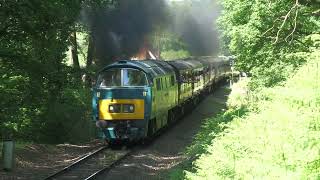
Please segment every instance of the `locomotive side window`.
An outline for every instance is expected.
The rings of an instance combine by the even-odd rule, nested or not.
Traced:
[[[162,77],[161,80],[161,85],[162,89],[165,89],[166,87],[165,77]]]
[[[173,74],[170,78],[171,84],[173,87],[175,83],[175,81]]]
[[[168,78],[166,77],[164,78],[165,84],[164,82],[165,88],[167,88],[169,87],[168,81]]]
[[[165,85],[167,89],[169,87],[168,78],[169,77],[165,77]]]
[[[160,79],[157,79],[156,82],[157,90],[161,90],[161,84]]]
[[[180,83],[187,83],[188,81],[188,74],[187,73],[183,73],[181,76],[181,80],[182,82]]]

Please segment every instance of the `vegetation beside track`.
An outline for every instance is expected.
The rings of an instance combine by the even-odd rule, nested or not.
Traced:
[[[320,177],[320,104],[320,53],[315,51],[310,56],[306,65],[300,68],[295,75],[285,82],[283,86],[278,86],[271,88],[263,88],[252,90],[247,86],[251,84],[249,80],[241,81],[234,86],[228,101],[229,110],[205,122],[203,127],[186,153],[191,157],[196,157],[195,161],[190,161],[176,169],[171,174],[171,178],[176,179],[227,179],[231,178],[240,179],[264,178],[279,179],[316,179]]]
[[[254,1],[220,0],[223,10],[218,22],[222,33],[222,40],[225,46],[224,51],[230,52],[236,57],[235,66],[236,70],[247,72],[252,78],[241,82],[232,88],[232,92],[228,101],[228,110],[206,121],[193,143],[185,152],[190,156],[190,160],[176,168],[170,175],[172,179],[289,179],[320,179],[320,172],[320,100],[320,63],[319,4],[315,1],[266,1],[262,0]]]

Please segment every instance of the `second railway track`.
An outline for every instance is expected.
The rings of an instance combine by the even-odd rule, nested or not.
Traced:
[[[64,168],[45,178],[45,180],[60,180],[69,179],[67,180],[75,179],[79,180],[84,179],[86,180],[93,179],[100,174],[109,170],[114,166],[116,165],[122,160],[126,157],[131,154],[132,150],[111,150],[110,148],[106,147],[101,147],[101,148],[93,152],[86,155],[77,161],[70,165]]]

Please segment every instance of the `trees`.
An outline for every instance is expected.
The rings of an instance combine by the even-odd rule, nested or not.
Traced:
[[[134,2],[114,0],[67,0],[54,0],[50,1],[30,0],[0,0],[0,121],[0,136],[9,133],[14,133],[15,137],[34,141],[59,142],[78,140],[80,136],[84,139],[88,139],[90,131],[90,113],[91,107],[89,86],[90,82],[90,76],[86,76],[87,86],[82,85],[80,76],[85,72],[87,74],[94,69],[93,64],[104,66],[106,62],[96,61],[97,39],[105,43],[105,39],[100,39],[88,25],[83,18],[84,9],[88,9],[92,12],[99,9],[104,11],[114,10],[120,6],[126,9],[130,9],[126,4],[134,5],[136,9],[142,8]],[[86,68],[81,67],[79,52],[83,53],[79,45],[77,36],[79,31],[89,33],[87,47]],[[148,8],[147,12],[141,14],[148,19],[154,13],[149,1],[142,1]],[[71,45],[73,66],[69,66],[66,62],[67,51]],[[119,21],[118,31],[131,32],[131,28],[121,28],[123,23]],[[141,32],[150,32],[152,28],[146,28]],[[102,46],[102,51],[109,50],[108,47]],[[144,24],[136,16],[135,21]],[[152,23],[152,18],[147,21]],[[154,0],[154,4],[160,2]],[[101,21],[106,20],[102,16]],[[108,17],[111,21],[113,17]]]
[[[68,45],[68,39],[72,31],[73,25],[79,15],[82,0],[72,0],[68,1],[60,0],[49,1],[29,0],[17,1],[19,0],[2,0],[0,4],[0,68],[1,74],[0,79],[1,85],[0,89],[1,99],[1,128],[16,132],[21,136],[32,139],[38,139],[42,128],[46,126],[46,114],[48,110],[53,108],[52,105],[61,100],[63,89],[67,82],[66,77],[68,73],[63,61]]]
[[[82,136],[88,137],[84,132],[90,126],[90,111],[91,107],[89,85],[84,88],[80,77],[83,73],[92,71],[94,62],[99,65],[104,66],[106,62],[96,61],[96,44],[97,39],[104,43],[109,43],[104,39],[100,39],[88,25],[83,17],[84,10],[89,9],[93,14],[97,10],[102,10],[106,13],[110,10],[117,10],[120,6],[126,10],[131,8],[125,4],[134,5],[135,9],[140,10],[139,1],[101,0],[54,0],[50,1],[30,0],[0,0],[0,7],[0,111],[1,127],[0,137],[7,131],[14,133],[16,137],[35,141],[58,142],[66,141]],[[79,60],[79,54],[82,50],[79,46],[77,34],[80,30],[88,32],[88,49],[86,59],[86,69],[81,68]],[[148,8],[146,12],[139,14],[146,18],[150,18],[158,8],[153,10],[150,1],[141,1]],[[71,46],[73,58],[73,66],[68,66],[66,62],[66,56],[69,46]],[[131,32],[131,28],[121,28],[123,23],[119,20],[117,31],[127,30],[122,33],[126,36],[127,32]],[[135,16],[135,21],[139,24],[145,23]],[[148,27],[141,32],[151,32]],[[106,51],[108,47],[102,46],[102,52]],[[76,136],[72,136],[72,131],[78,131]],[[90,85],[90,76],[85,79]],[[105,21],[105,17],[101,17],[101,21]],[[154,0],[153,3],[159,3],[160,1]],[[151,17],[148,22],[153,22]],[[128,16],[123,16],[125,20]],[[108,19],[113,20],[113,16]],[[115,21],[111,21],[108,26]]]
[[[265,78],[262,84],[267,86],[271,86],[285,79],[288,74],[305,61],[305,56],[313,45],[313,43],[310,38],[312,34],[319,34],[320,25],[319,12],[320,5],[315,1],[310,0],[280,1],[274,1],[262,0],[254,1],[246,0],[242,1],[232,0],[223,0],[221,3],[224,9],[221,17],[219,20],[219,24],[223,31],[223,39],[232,53],[237,56],[237,66],[240,70],[253,73],[253,75],[261,78]]]

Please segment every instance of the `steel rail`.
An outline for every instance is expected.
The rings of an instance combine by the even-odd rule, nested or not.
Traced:
[[[127,157],[131,155],[133,151],[130,151],[128,152],[124,155],[118,159],[108,166],[105,167],[99,170],[92,174],[84,180],[90,180],[95,179],[103,173],[109,172],[110,170],[119,164]]]
[[[102,147],[97,150],[86,155],[80,159],[68,166],[50,175],[43,180],[51,180],[58,176],[63,174],[67,172],[73,168],[87,160],[93,156],[109,148],[107,147],[109,146],[106,146]]]

